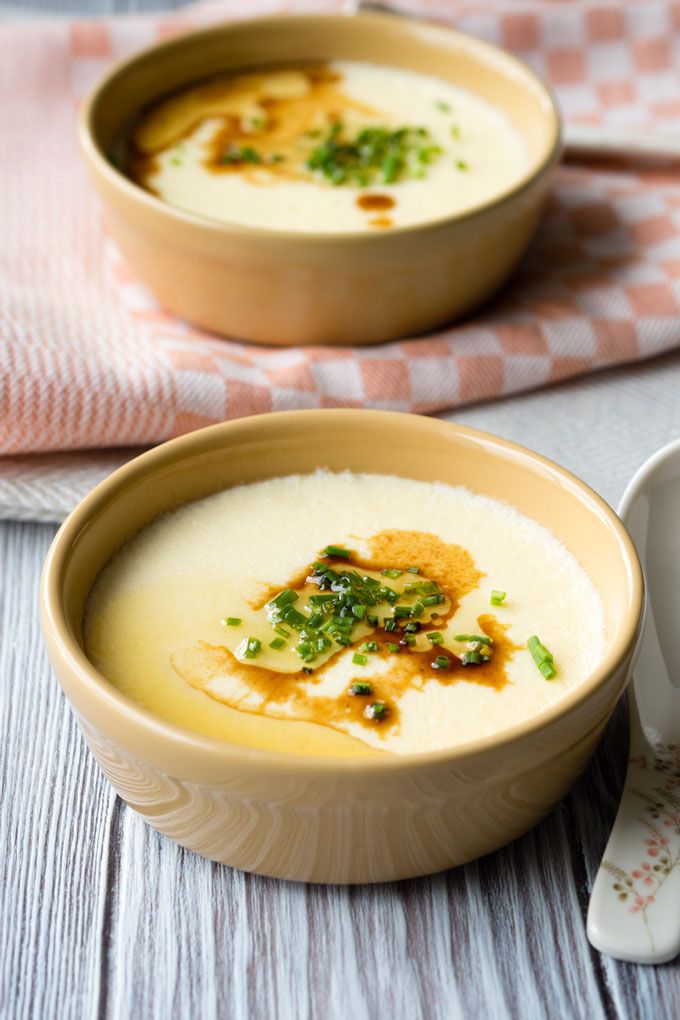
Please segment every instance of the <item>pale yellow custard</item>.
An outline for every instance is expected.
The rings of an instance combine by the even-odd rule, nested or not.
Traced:
[[[357,62],[336,62],[226,75],[192,85],[159,101],[143,114],[130,133],[126,169],[133,178],[167,202],[182,209],[231,224],[299,232],[373,231],[422,223],[475,208],[516,184],[528,169],[527,144],[505,114],[475,94],[443,80],[406,70]]]
[[[606,643],[601,599],[580,563],[548,530],[510,506],[460,488],[387,476],[319,473],[284,477],[221,492],[162,516],[123,546],[105,566],[88,599],[85,630],[86,652],[99,671],[119,689],[164,718],[189,729],[237,743],[306,754],[341,755],[420,752],[458,746],[497,733],[544,712],[584,680],[601,658]],[[337,643],[333,626],[337,592],[320,580],[330,569],[339,580],[352,573],[357,591],[391,589],[393,602],[378,601],[350,620],[349,641]],[[312,617],[315,646],[305,660],[295,613],[307,622],[327,600],[330,630]],[[541,672],[526,643],[537,634],[555,666]],[[275,615],[292,607],[293,626]],[[491,604],[495,589],[506,593],[500,604]],[[384,706],[384,715],[370,715],[373,705]]]

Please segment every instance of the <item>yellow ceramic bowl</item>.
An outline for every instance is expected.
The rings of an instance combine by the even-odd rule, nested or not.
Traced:
[[[524,833],[562,798],[588,760],[626,682],[641,619],[643,583],[634,547],[618,518],[599,497],[575,477],[532,452],[486,434],[423,417],[371,411],[327,410],[269,414],[217,425],[164,444],[132,461],[99,485],[70,516],[57,535],[45,564],[41,589],[42,626],[50,661],[102,770],[123,799],[159,830],[192,850],[235,867],[282,878],[321,882],[373,882],[431,873],[483,855]],[[238,746],[199,735],[162,720],[115,690],[91,665],[83,653],[81,628],[85,599],[98,573],[119,544],[161,512],[228,486],[314,469],[373,471],[377,464],[382,473],[461,485],[509,502],[553,530],[585,565],[603,598],[609,635],[606,655],[590,677],[552,709],[494,739],[475,740],[457,750],[416,755],[345,758],[304,757]]]
[[[81,108],[80,141],[90,173],[105,206],[108,226],[134,271],[166,309],[204,328],[238,338],[269,344],[364,344],[420,333],[470,310],[494,291],[513,269],[533,234],[552,169],[560,154],[559,117],[550,91],[528,67],[500,49],[452,30],[384,15],[280,17],[226,24],[154,46],[113,69]],[[295,233],[227,225],[173,208],[126,178],[108,158],[118,135],[143,106],[162,94],[219,71],[304,60],[357,60],[390,65],[439,76],[479,94],[505,111],[526,141],[531,161],[524,179],[474,211],[422,225],[372,233],[328,234]]]

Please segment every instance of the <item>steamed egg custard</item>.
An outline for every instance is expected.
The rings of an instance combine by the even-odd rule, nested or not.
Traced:
[[[160,516],[122,546],[105,565],[87,600],[84,633],[86,654],[107,681],[157,715],[187,729],[235,743],[295,753],[340,756],[417,753],[453,747],[502,732],[547,710],[587,677],[603,655],[606,640],[603,605],[591,579],[570,551],[547,529],[509,505],[459,487],[387,476],[319,471],[313,474],[281,477],[222,491]]]
[[[372,231],[422,223],[474,208],[514,186],[528,169],[528,151],[524,140],[505,113],[479,96],[441,79],[406,70],[351,61],[275,68],[217,76],[158,100],[144,111],[129,133],[123,163],[129,176],[162,199],[181,209],[232,224],[292,231],[323,232]]]

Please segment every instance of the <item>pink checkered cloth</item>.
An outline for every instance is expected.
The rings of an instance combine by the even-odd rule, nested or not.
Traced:
[[[172,15],[2,25],[0,36],[0,453],[152,443],[205,424],[260,411],[339,405],[434,411],[547,384],[607,365],[645,358],[680,345],[680,178],[666,173],[570,166],[560,169],[550,205],[530,253],[502,296],[471,321],[419,338],[362,349],[270,349],[214,338],[165,315],[135,281],[105,239],[98,202],[84,176],[73,133],[77,103],[113,61],[159,37],[198,24],[260,13],[325,11],[341,8],[340,0],[223,0]],[[628,126],[680,127],[680,3],[667,0],[543,0],[411,1],[403,10],[446,22],[514,50],[553,82],[566,117]]]

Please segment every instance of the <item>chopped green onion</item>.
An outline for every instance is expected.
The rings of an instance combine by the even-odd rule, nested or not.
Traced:
[[[356,681],[351,684],[349,690],[349,694],[353,696],[370,696],[372,693],[372,687],[368,682]]]
[[[280,650],[284,648],[286,644],[285,640],[281,637],[277,637],[269,643],[269,647],[276,650]]]
[[[366,607],[359,604],[352,606],[352,612],[355,617],[361,619],[365,616],[366,612]]]
[[[241,618],[232,617],[228,617],[220,622],[224,625],[231,626],[239,626],[242,622]]]
[[[545,661],[553,662],[553,656],[541,642],[537,635],[532,635],[527,642],[527,647],[532,655],[536,663],[539,664]]]
[[[552,653],[545,647],[537,636],[533,635],[527,640],[527,647],[530,652],[535,663],[545,679],[550,680],[554,678],[557,674]]]
[[[352,659],[353,664],[361,666],[365,666],[368,660],[367,657],[368,656],[355,652]]]
[[[413,621],[408,623],[404,626],[404,633],[418,633],[421,628],[421,624],[417,621]]]
[[[451,109],[450,104],[442,100],[436,100],[434,104],[436,109],[442,112],[450,112]]]
[[[404,639],[405,643],[409,646],[413,646],[416,642],[416,637],[413,633],[405,634]]]
[[[316,629],[320,626],[323,621],[323,617],[321,613],[317,612],[313,612],[308,618],[307,622],[307,626],[312,629]]]
[[[366,621],[368,625],[373,626],[377,626],[379,621],[377,615],[366,615]]]
[[[388,619],[384,621],[383,629],[387,632],[392,632],[396,630],[396,621],[392,619]]]
[[[466,171],[470,168],[467,162],[459,158],[456,162],[456,167],[462,171]]]
[[[261,652],[261,643],[259,639],[251,637],[247,639],[246,647],[244,653],[245,657],[251,659],[256,657]]]
[[[452,137],[458,139],[460,136],[460,127],[454,124],[450,126],[450,133]]]
[[[373,641],[370,641],[362,644],[361,649],[362,652],[367,652],[374,653],[379,651],[379,646],[377,642]]]
[[[443,635],[439,632],[435,631],[436,632],[429,632],[425,635],[429,642],[433,645],[438,645],[443,644],[444,639]]]
[[[310,667],[303,667],[301,671],[305,674],[310,675],[313,673],[313,669]]]
[[[382,575],[392,579],[395,579],[401,576],[403,572],[402,570],[394,568],[388,568],[380,571]]]
[[[281,609],[289,605],[291,605],[299,599],[299,594],[291,589],[285,589],[274,598],[267,603],[268,606],[272,606]]]
[[[429,606],[444,603],[444,598],[443,594],[434,594],[422,598],[421,601],[424,606]]]
[[[387,642],[387,648],[389,652],[394,653],[399,652],[400,648],[400,644],[393,642]]]
[[[480,664],[482,661],[482,657],[478,652],[470,650],[471,651],[467,651],[461,656],[460,661],[462,665],[476,664]]]
[[[290,636],[290,632],[286,628],[279,624],[274,627],[275,632],[285,638],[287,638]]]
[[[330,557],[347,559],[351,557],[351,551],[335,545],[327,545],[323,551],[322,555]]]
[[[506,598],[506,592],[493,589],[490,594],[490,604],[496,606],[501,606]]]
[[[414,574],[419,574],[420,572],[420,568],[418,567],[412,566],[407,568],[407,572]]]
[[[441,655],[436,657],[432,664],[433,668],[438,669],[442,669],[447,668],[451,665],[450,660],[446,655]]]
[[[306,622],[306,618],[292,606],[287,606],[283,613],[283,617],[286,623],[296,629],[300,629]]]
[[[454,634],[454,640],[461,643],[476,642],[485,645],[492,645],[492,639],[486,635],[468,634]]]
[[[403,606],[395,606],[393,611],[395,619],[402,618],[409,618],[413,615],[411,607]]]
[[[375,702],[365,707],[364,714],[367,718],[379,720],[387,716],[389,710],[384,702]]]

